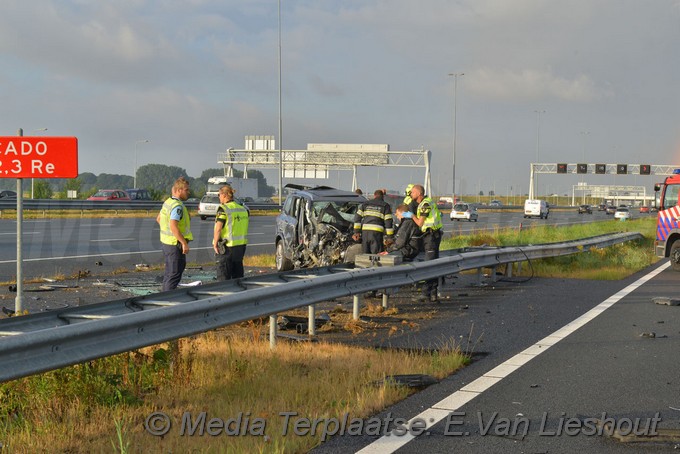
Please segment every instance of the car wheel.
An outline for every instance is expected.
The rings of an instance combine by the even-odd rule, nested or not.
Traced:
[[[676,240],[672,245],[670,251],[670,260],[671,266],[674,271],[680,271],[680,240]]]
[[[477,222],[478,220],[478,218],[476,218],[475,217],[474,222]]]
[[[283,241],[281,240],[277,243],[276,248],[275,259],[276,267],[277,271],[288,271],[293,269],[293,263],[286,256],[285,258]]]
[[[207,216],[205,216],[201,215],[200,218],[202,220],[206,220],[207,218]]]

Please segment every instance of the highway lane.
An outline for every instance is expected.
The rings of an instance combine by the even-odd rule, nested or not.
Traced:
[[[25,219],[23,227],[24,233],[23,249],[24,265],[24,276],[28,278],[61,274],[72,275],[80,270],[101,266],[103,271],[111,271],[121,268],[133,269],[135,264],[143,263],[152,264],[162,263],[159,238],[159,228],[153,218],[112,218],[55,219]],[[613,218],[597,211],[591,215],[579,215],[574,211],[554,211],[547,220],[523,218],[521,213],[508,211],[488,212],[481,209],[478,223],[450,221],[445,213],[444,226],[445,235],[460,234],[487,229],[492,230],[499,228],[538,225],[561,225],[608,220]],[[12,220],[0,220],[0,281],[11,281],[16,274],[16,222]],[[247,255],[273,254],[274,216],[252,216],[251,220]],[[207,263],[213,260],[211,243],[213,221],[192,218],[192,228],[194,238],[188,260],[195,263]]]
[[[425,421],[430,427],[420,435],[382,438],[356,435],[335,437],[312,452],[321,453],[361,452],[384,453],[442,453],[455,452],[476,453],[663,452],[673,450],[677,442],[664,445],[636,444],[625,445],[593,431],[594,418],[611,418],[624,430],[638,419],[641,430],[657,416],[659,429],[678,429],[680,422],[680,388],[677,352],[680,345],[680,308],[653,304],[652,298],[658,296],[677,297],[680,273],[671,271],[664,261],[624,280],[604,282],[557,279],[503,282],[477,289],[467,286],[460,294],[461,281],[454,287],[454,301],[436,307],[449,313],[430,326],[415,333],[391,338],[390,347],[435,346],[438,340],[460,337],[462,348],[466,349],[466,339],[472,341],[472,350],[477,353],[472,364],[438,384],[416,394],[376,415],[377,420],[401,419]],[[656,337],[644,336],[654,331]]]
[[[79,219],[23,220],[23,239],[24,276],[28,278],[60,274],[71,275],[81,270],[101,267],[101,271],[111,271],[121,268],[133,269],[138,263],[158,264],[163,262],[159,238],[159,227],[153,218],[88,218]],[[0,281],[8,281],[16,277],[16,222],[12,220],[0,220]],[[253,216],[250,223],[248,255],[271,254],[273,250],[274,216]],[[206,263],[214,259],[211,244],[213,224],[212,220],[201,221],[197,218],[192,220],[192,232],[194,236],[188,258],[189,262]]]

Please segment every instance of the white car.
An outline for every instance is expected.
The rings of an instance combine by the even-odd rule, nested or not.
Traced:
[[[630,212],[628,208],[625,208],[619,207],[614,214],[614,218],[616,219],[623,220],[629,220],[631,217]]]
[[[478,214],[475,207],[467,203],[456,203],[453,207],[450,213],[450,219],[458,221],[463,220],[472,221],[477,222],[478,218]]]
[[[209,217],[215,217],[220,204],[219,195],[212,193],[210,193],[203,196],[200,201],[198,207],[198,215],[200,216],[201,220],[205,220]],[[246,205],[242,199],[236,198],[235,201],[244,207],[250,215],[250,208]]]
[[[220,204],[219,196],[216,194],[207,194],[202,197],[199,203],[198,210],[198,215],[200,216],[201,220],[205,220],[209,217],[215,217],[218,208]]]
[[[501,207],[503,203],[498,200],[491,200],[489,204],[490,207]]]

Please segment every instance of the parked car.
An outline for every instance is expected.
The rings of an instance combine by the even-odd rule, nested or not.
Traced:
[[[650,208],[647,206],[640,206],[639,211],[641,213],[648,213],[650,212]]]
[[[128,194],[124,191],[120,189],[104,189],[98,191],[87,199],[91,201],[129,201],[131,200]]]
[[[606,212],[607,215],[614,214],[615,214],[616,210],[617,210],[615,206],[612,205],[608,205],[605,212]]]
[[[606,211],[607,207],[607,205],[605,204],[599,204],[598,207],[598,211]]]
[[[492,207],[500,207],[502,206],[502,202],[498,200],[492,200],[489,202],[489,206]]]
[[[585,205],[580,205],[578,208],[578,214],[592,214],[592,209],[590,205],[584,204]]]
[[[3,190],[1,191],[0,192],[0,199],[4,199],[15,198],[17,197],[17,193],[15,191],[7,190]]]
[[[276,218],[275,245],[275,260],[277,270],[282,271],[298,268],[325,266],[341,263],[353,263],[356,255],[361,252],[361,245],[352,240],[354,217],[360,205],[367,200],[361,195],[324,186],[311,188],[306,186],[287,184],[286,188],[293,189],[284,202],[281,212]]]
[[[623,220],[629,220],[631,216],[630,213],[629,209],[625,207],[619,207],[614,214],[614,218],[616,219]]]
[[[205,220],[209,217],[215,217],[220,204],[219,195],[212,193],[203,196],[200,201],[198,207],[198,214],[201,220]],[[241,205],[250,213],[249,207],[245,203],[242,199],[236,198],[235,197],[235,201]]]
[[[152,198],[148,190],[144,189],[125,189],[128,194],[131,200],[152,200]]]
[[[470,204],[466,203],[456,203],[453,207],[450,214],[450,219],[458,221],[462,220],[466,220],[469,222],[473,221],[476,222],[478,221],[478,215],[476,207]]]
[[[218,208],[220,204],[219,198],[217,194],[205,194],[201,199],[199,203],[198,210],[198,214],[201,220],[205,220],[209,217],[215,217]]]

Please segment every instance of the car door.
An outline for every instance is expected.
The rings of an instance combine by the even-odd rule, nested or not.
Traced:
[[[300,209],[301,201],[299,197],[293,195],[288,198],[284,204],[280,216],[277,217],[277,230],[281,236],[284,246],[285,255],[291,257],[293,248],[297,245],[297,233],[298,223],[297,219]]]

